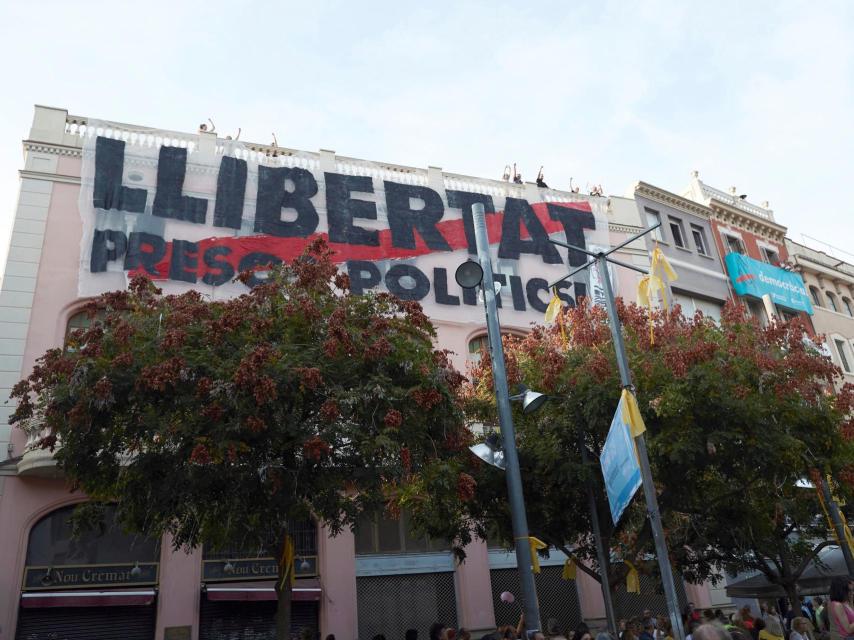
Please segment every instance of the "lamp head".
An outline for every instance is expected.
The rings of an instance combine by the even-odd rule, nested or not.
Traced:
[[[518,393],[510,398],[512,400],[521,401],[523,408],[523,412],[526,414],[532,413],[538,410],[548,398],[548,396],[529,389],[524,385],[519,384]]]
[[[503,450],[496,449],[485,442],[471,446],[469,450],[482,460],[488,464],[502,470],[506,470],[506,464]]]
[[[455,280],[463,289],[471,289],[479,286],[483,278],[483,270],[479,263],[472,260],[467,260],[458,267],[455,273]]]

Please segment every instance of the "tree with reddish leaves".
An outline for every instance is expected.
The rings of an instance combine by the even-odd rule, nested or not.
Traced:
[[[447,541],[459,555],[471,538],[465,502],[474,492],[473,479],[464,472],[470,443],[458,396],[464,377],[451,366],[447,353],[433,349],[434,329],[418,304],[385,294],[351,295],[346,275],[339,274],[324,243],[316,242],[298,260],[270,271],[266,279],[239,298],[211,302],[195,291],[176,296],[164,295],[146,278],[134,278],[128,290],[106,294],[88,303],[92,326],[72,336],[66,348],[47,351],[13,393],[19,404],[12,420],[30,433],[42,432],[41,446],[49,447],[73,484],[93,498],[76,516],[83,524],[97,517],[100,505],[115,502],[119,521],[129,530],[156,537],[169,533],[176,547],[267,548],[281,558],[291,523],[311,517],[335,535],[364,515],[405,510],[418,533]],[[288,579],[278,581],[277,637],[289,637],[291,585]]]
[[[727,305],[719,324],[700,315],[684,318],[678,308],[671,312],[653,311],[651,337],[649,312],[636,306],[617,304],[640,408],[647,426],[647,445],[673,566],[691,583],[715,577],[722,571],[758,571],[796,598],[796,581],[822,548],[835,542],[814,492],[795,486],[819,467],[836,479],[839,494],[851,496],[854,461],[854,387],[833,391],[840,372],[813,344],[798,321],[762,327],[738,305]],[[518,446],[531,534],[582,561],[578,568],[599,579],[587,500],[587,486],[593,487],[606,548],[648,573],[656,572],[651,533],[640,491],[616,527],[612,522],[598,460],[620,397],[621,386],[607,315],[603,308],[586,305],[564,310],[558,325],[534,327],[526,337],[504,337],[509,384],[522,383],[552,397],[535,415],[517,415]],[[475,475],[477,516],[504,541],[513,540],[502,474],[484,464]],[[485,353],[471,376],[477,382],[468,389],[467,411],[482,422],[495,424],[490,361]],[[626,566],[618,563],[609,568],[609,586],[615,588],[626,575]],[[589,464],[582,464],[580,446],[587,448]]]

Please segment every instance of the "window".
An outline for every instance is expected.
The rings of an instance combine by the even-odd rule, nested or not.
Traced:
[[[489,353],[489,346],[488,337],[485,333],[470,340],[468,344],[468,359],[473,362],[479,362],[483,352]]]
[[[842,301],[847,313],[849,316],[854,317],[854,310],[852,306],[851,300],[843,296]]]
[[[650,228],[660,224],[660,214],[656,211],[646,208],[645,207],[645,212],[647,224],[647,228]],[[660,227],[658,227],[650,234],[653,239],[659,241],[663,240]]]
[[[686,247],[684,232],[683,226],[681,220],[671,217],[670,218],[670,228],[674,243],[677,247],[684,248]]]
[[[726,234],[721,234],[724,241],[725,249],[727,254],[732,253],[745,254],[744,246],[740,238]]]
[[[838,351],[843,370],[847,373],[851,373],[852,371],[850,367],[848,359],[846,353],[846,344],[844,340],[834,339],[834,342]]]
[[[830,307],[833,311],[837,312],[839,311],[835,295],[829,292],[826,292],[826,296],[828,300]]]
[[[70,316],[66,325],[65,337],[64,342],[66,351],[73,351],[80,347],[79,340],[75,335],[78,331],[81,333],[90,327],[94,321],[100,320],[104,318],[106,314],[102,311],[98,311],[94,318],[89,315],[87,311],[80,311]]]
[[[674,303],[678,303],[681,307],[683,316],[688,317],[694,316],[696,312],[700,311],[706,317],[711,319],[719,324],[722,310],[722,303],[710,301],[680,293],[674,292],[673,297]]]
[[[691,230],[692,236],[698,253],[702,255],[709,256],[705,234],[705,233],[702,227],[691,224]]]
[[[414,537],[408,523],[408,516],[404,511],[397,520],[382,516],[369,518],[365,516],[359,520],[355,529],[355,546],[357,555],[374,554],[396,554],[438,552],[446,550],[447,545],[437,540],[431,540],[425,537]]]
[[[778,265],[780,261],[778,253],[774,250],[770,248],[765,247],[761,247],[761,251],[763,259],[766,263],[774,265]]]
[[[810,286],[809,288],[812,298],[813,304],[820,307],[822,305],[820,301],[820,297],[818,288],[814,286]]]

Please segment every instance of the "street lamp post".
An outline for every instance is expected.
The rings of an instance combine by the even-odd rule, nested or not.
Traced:
[[[507,382],[491,260],[483,204],[474,203],[472,209],[479,265],[482,271],[482,287],[495,391],[506,469],[506,477],[517,564],[520,579],[526,630],[530,632],[541,630],[539,609],[532,567],[532,553],[525,509],[521,477]]]
[[[644,436],[641,434],[634,438],[637,450],[644,494],[663,586],[674,636],[678,640],[685,638],[672,570],[663,530],[656,492],[652,477]],[[644,270],[636,266],[609,257],[612,253],[636,240],[659,227],[659,223],[628,239],[606,252],[593,253],[582,248],[554,240],[549,240],[554,244],[581,252],[594,258],[549,285],[551,288],[577,273],[590,267],[599,268],[603,285],[605,301],[622,387],[628,389],[633,387],[623,338],[621,325],[617,312],[613,290],[607,265],[609,261],[624,267],[646,274]]]

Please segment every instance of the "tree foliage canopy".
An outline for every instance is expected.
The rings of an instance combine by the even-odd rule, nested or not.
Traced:
[[[128,290],[106,294],[88,303],[92,326],[72,336],[66,349],[50,349],[12,393],[19,403],[13,419],[27,430],[43,432],[42,446],[56,448],[56,460],[75,484],[97,501],[117,501],[118,518],[129,529],[155,536],[171,533],[176,545],[259,548],[281,539],[290,521],[313,516],[335,534],[365,513],[406,508],[419,532],[453,542],[457,550],[471,539],[463,503],[474,491],[473,479],[463,471],[469,437],[457,395],[464,378],[452,368],[446,353],[433,348],[434,329],[418,304],[384,294],[351,296],[346,275],[338,274],[326,245],[316,242],[300,259],[271,271],[264,281],[239,298],[211,302],[195,291],[165,296],[146,278],[134,278]]]
[[[717,569],[757,569],[786,587],[829,535],[814,492],[795,487],[795,482],[819,468],[844,481],[840,491],[851,490],[854,426],[850,418],[854,392],[849,385],[836,394],[831,390],[839,375],[834,365],[816,350],[798,321],[763,328],[738,305],[727,305],[719,325],[700,314],[687,318],[678,311],[653,313],[654,337],[650,336],[650,317],[643,308],[618,304],[638,401],[646,423],[648,449],[673,563],[686,579],[698,582],[713,576]],[[587,487],[593,487],[606,544],[617,556],[653,570],[651,538],[641,491],[616,527],[612,523],[598,460],[619,399],[621,386],[605,309],[586,305],[566,310],[556,326],[535,326],[525,338],[504,338],[509,382],[521,382],[552,397],[537,414],[515,417],[531,534],[594,565],[596,556],[587,501]],[[500,472],[484,465],[477,475],[479,517],[493,524],[502,540],[512,540]],[[495,423],[490,362],[486,355],[473,372],[474,385],[468,389],[468,411],[486,423]],[[589,463],[581,464],[580,443],[589,450]],[[612,584],[622,573],[613,572]]]

